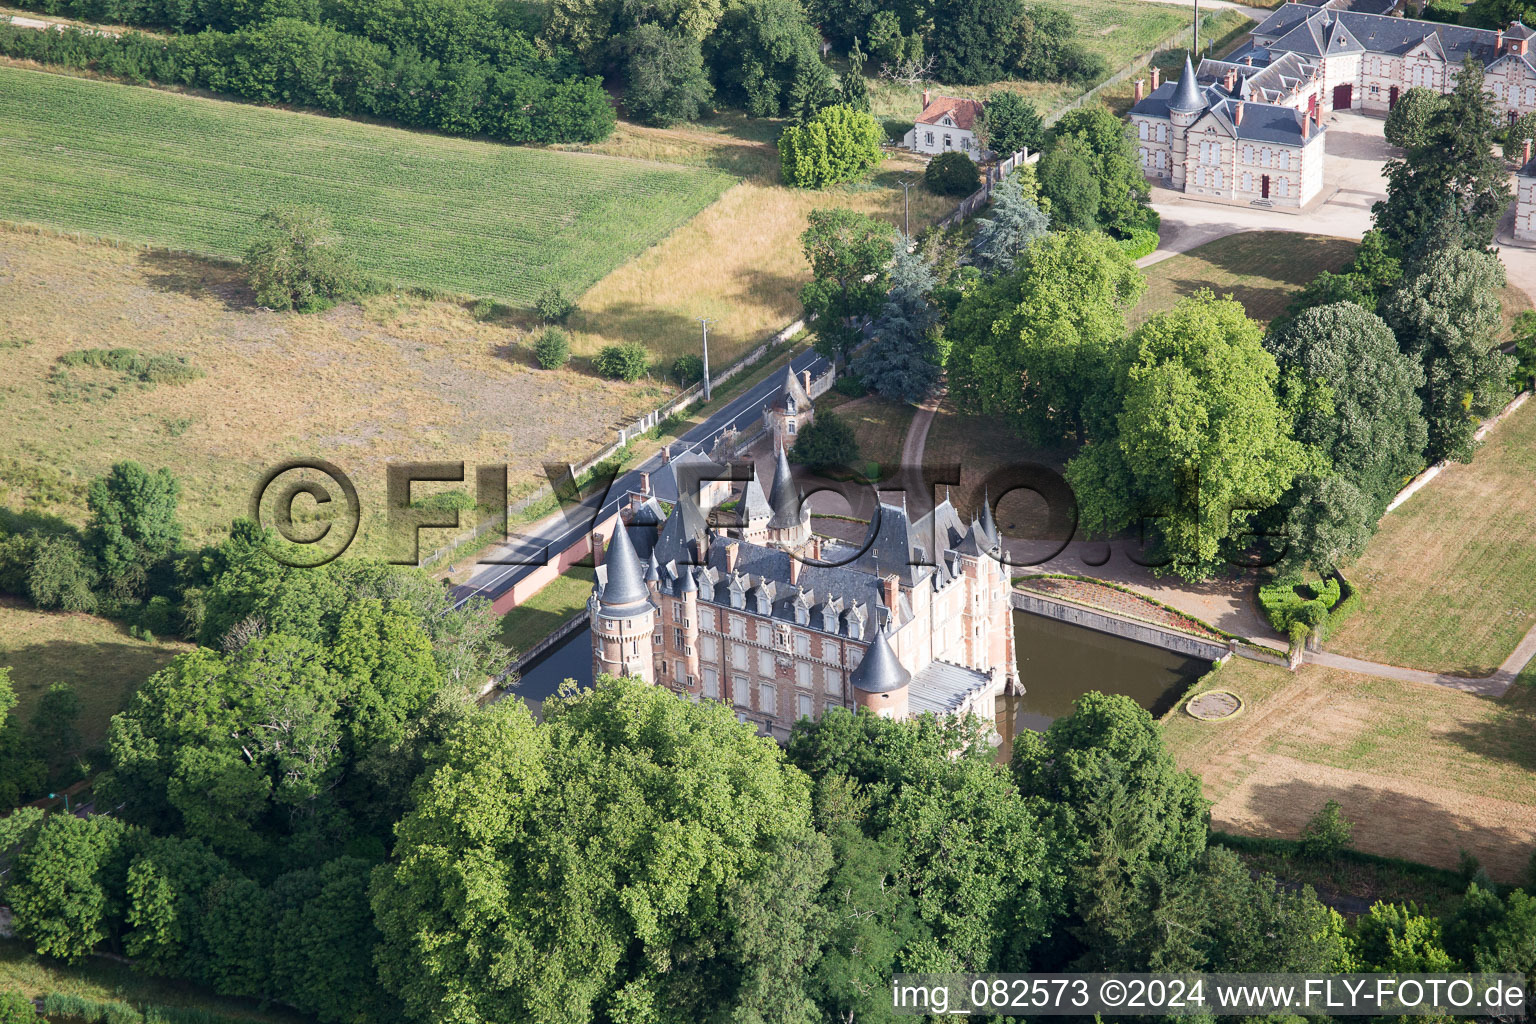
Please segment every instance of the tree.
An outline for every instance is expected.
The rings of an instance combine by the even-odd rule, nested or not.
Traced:
[[[699,41],[665,29],[652,23],[638,25],[625,38],[627,92],[624,101],[631,114],[644,123],[664,127],[683,121],[695,121],[707,106],[714,92],[704,68]]]
[[[1035,4],[1026,8],[1019,24],[1019,38],[1013,65],[1016,76],[1033,81],[1065,81],[1082,87],[1104,77],[1108,70],[1108,63],[1102,55],[1088,53],[1079,40],[1085,36],[1068,10],[1042,4]]]
[[[1040,206],[1040,199],[1032,168],[1026,166],[1010,174],[990,191],[990,214],[978,220],[973,246],[974,261],[986,272],[996,275],[1009,274],[1030,243],[1045,234],[1049,228],[1049,216]]]
[[[1358,916],[1349,932],[1356,970],[1385,973],[1435,973],[1455,970],[1457,965],[1443,947],[1442,927],[1436,919],[1421,914],[1415,904],[1388,904],[1376,902],[1368,913]]]
[[[333,234],[329,218],[321,211],[306,207],[270,209],[258,219],[258,234],[245,251],[244,264],[258,303],[275,310],[295,310],[303,313],[322,311],[338,301],[354,297],[361,289],[361,280]]]
[[[703,372],[703,366],[701,357],[688,352],[674,360],[671,370],[671,375],[680,387],[686,388],[702,380]]]
[[[19,990],[7,989],[0,993],[0,1024],[34,1024],[39,1020],[34,1002]]]
[[[577,308],[574,301],[566,297],[559,284],[550,284],[538,296],[535,307],[542,321],[548,324],[563,324]]]
[[[606,346],[601,350],[594,361],[594,365],[600,374],[610,379],[633,382],[645,373],[649,366],[649,353],[643,345],[637,342],[628,342],[621,344]]]
[[[1088,159],[1098,186],[1097,223],[1120,237],[1127,237],[1133,228],[1157,226],[1154,217],[1147,204],[1150,192],[1137,156],[1135,141],[1128,124],[1100,103],[1069,109],[1051,128],[1053,150],[1072,138],[1079,144],[1074,150]],[[1092,225],[1074,220],[1075,225],[1086,228]],[[1042,165],[1042,186],[1045,180],[1045,169]],[[1079,212],[1074,217],[1087,216]]]
[[[840,78],[838,97],[839,103],[852,109],[867,112],[871,111],[871,102],[867,83],[864,72],[867,56],[858,46],[856,38],[848,56],[848,69]]]
[[[164,467],[151,474],[134,461],[115,464],[107,476],[93,480],[86,495],[90,518],[85,538],[91,552],[98,561],[109,584],[121,596],[136,596],[141,590],[151,564],[171,553],[179,542],[182,529],[176,516],[180,489],[177,479]]]
[[[939,310],[930,298],[937,283],[929,259],[922,251],[909,251],[906,236],[899,236],[895,244],[890,273],[890,289],[885,303],[871,327],[874,336],[867,350],[855,363],[853,369],[867,387],[892,400],[915,403],[927,398],[934,391],[942,372],[944,357],[938,338]]]
[[[602,677],[594,690],[546,701],[541,726],[516,701],[499,704],[466,720],[432,755],[426,782],[415,789],[415,805],[399,825],[392,861],[376,870],[372,901],[382,940],[376,954],[381,983],[402,999],[409,1016],[428,1015],[450,1003],[465,1020],[712,1019],[728,1011],[753,1020],[776,1000],[797,1009],[788,1019],[804,1019],[803,977],[814,959],[815,894],[826,874],[826,854],[810,823],[810,795],[803,776],[787,768],[777,746],[761,741],[723,703],[682,701],[665,689]]]
[[[46,781],[46,765],[37,754],[31,737],[26,731],[16,713],[17,702],[8,667],[0,667],[0,807],[12,808],[41,791]]]
[[[1335,800],[1330,799],[1308,822],[1302,831],[1300,849],[1305,856],[1320,858],[1332,858],[1350,846],[1353,826],[1342,814],[1341,805]]]
[[[737,0],[727,7],[717,30],[704,42],[720,98],[756,117],[774,117],[784,114],[796,78],[815,76],[810,67],[821,65],[816,34],[797,0]]]
[[[1054,445],[1071,435],[1084,442],[1113,414],[1114,378],[1125,333],[1125,313],[1145,289],[1145,281],[1122,249],[1104,234],[1069,231],[1039,236],[1021,252],[1012,271],[966,293],[946,329],[951,344],[947,362],[951,394],[967,412],[1006,417],[1012,427],[1036,444]]]
[[[1523,162],[1525,143],[1530,142],[1536,145],[1536,111],[1531,111],[1517,118],[1514,123],[1508,126],[1503,147],[1503,154],[1506,160],[1518,164]]]
[[[6,890],[16,932],[40,954],[78,964],[101,942],[118,934],[123,909],[115,897],[123,891],[129,830],[121,821],[109,816],[50,815],[15,855]]]
[[[957,196],[967,196],[977,189],[980,183],[980,175],[974,160],[967,154],[957,151],[949,151],[941,154],[930,160],[924,172],[925,186],[937,195]]]
[[[1431,126],[1444,101],[1444,97],[1436,91],[1422,86],[1415,86],[1400,95],[1396,104],[1388,114],[1385,121],[1384,134],[1388,144],[1407,150],[1421,147],[1429,141]]]
[[[317,867],[281,875],[271,886],[270,903],[275,916],[273,932],[277,939],[271,955],[273,989],[328,1022],[400,1020],[402,1016],[393,1000],[380,991],[372,962],[374,951],[381,938],[371,907],[369,888],[374,864],[360,858],[343,856]]]
[[[1505,400],[1515,361],[1495,348],[1495,335],[1501,324],[1499,294],[1506,278],[1498,256],[1453,246],[1428,254],[1384,303],[1384,317],[1395,333],[1399,346],[1424,366],[1424,385],[1419,389],[1428,430],[1427,459],[1470,460],[1479,419],[1497,410]]]
[[[1497,120],[1490,94],[1485,93],[1482,63],[1469,55],[1458,72],[1455,88],[1430,116],[1423,142],[1409,148],[1404,158],[1386,163],[1387,198],[1373,205],[1375,224],[1392,244],[1408,251],[1446,205],[1462,231],[1463,244],[1471,248],[1487,248],[1509,200],[1508,176],[1493,149]]]
[[[835,105],[820,110],[804,125],[793,125],[785,129],[778,141],[781,163],[781,175],[785,183],[802,188],[822,188],[828,185],[854,180],[878,164],[883,158],[880,146],[884,136],[879,124],[868,112]]]
[[[935,73],[941,81],[968,85],[987,84],[1009,77],[1024,10],[1020,0],[992,0],[983,4],[970,0],[934,0],[930,7],[933,27],[928,36],[928,47],[937,59]]]
[[[885,936],[870,936],[870,947],[835,946],[840,960],[833,977],[851,1003],[856,982],[885,972],[892,947],[897,970],[979,971],[1026,968],[1063,904],[1049,807],[1020,798],[986,738],[985,726],[974,718],[940,721],[930,716],[902,722],[834,708],[817,720],[803,719],[796,725],[787,748],[789,760],[816,781],[817,817],[841,839],[846,834],[831,823],[845,820],[886,849],[864,851],[877,878],[884,865],[894,863],[895,899],[907,899],[916,912],[916,922],[904,919],[865,882],[868,901],[855,904]],[[847,907],[850,897],[831,893],[833,907]]]
[[[857,463],[860,456],[858,444],[852,428],[832,411],[828,410],[817,415],[814,421],[801,429],[787,455],[792,462],[805,466],[817,472],[834,467],[850,467]]]
[[[50,776],[58,778],[72,756],[78,753],[81,741],[78,725],[81,708],[80,698],[69,683],[54,683],[43,695],[27,726],[27,733],[33,750],[45,763]]]
[[[79,542],[69,535],[38,538],[34,543],[26,577],[27,595],[38,608],[79,612],[94,612],[97,606],[97,597],[93,590],[98,578],[95,565]]]
[[[1089,232],[1097,227],[1102,196],[1100,182],[1095,174],[1091,158],[1080,141],[1072,136],[1057,141],[1040,160],[1038,174],[1042,195],[1049,200],[1052,226],[1058,229],[1073,228]]]
[[[843,207],[812,210],[808,216],[808,227],[801,235],[802,246],[814,279],[802,288],[801,298],[815,333],[817,351],[827,357],[845,358],[862,337],[862,323],[882,306],[886,287],[886,272],[894,230],[886,222]]]
[[[1023,150],[1037,150],[1040,146],[1044,132],[1041,116],[1033,104],[1018,93],[1001,90],[985,102],[979,123],[978,131],[984,145],[1002,157]]]
[[[543,329],[534,345],[535,358],[541,368],[548,370],[558,369],[568,363],[571,355],[568,337],[564,331],[558,327],[551,325]]]
[[[1127,363],[1117,376],[1118,411],[1113,434],[1091,442],[1068,465],[1066,475],[1078,498],[1081,522],[1088,531],[1108,533],[1136,523],[1147,523],[1155,551],[1163,561],[1154,571],[1173,571],[1188,579],[1201,579],[1216,569],[1221,544],[1240,535],[1249,509],[1264,509],[1276,502],[1309,462],[1306,449],[1291,436],[1291,415],[1279,404],[1274,389],[1278,372],[1273,357],[1261,347],[1261,331],[1237,303],[1202,291],[1143,323],[1131,337]]]

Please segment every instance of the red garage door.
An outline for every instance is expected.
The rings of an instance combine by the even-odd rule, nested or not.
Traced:
[[[1333,91],[1333,109],[1349,109],[1352,105],[1352,84],[1343,84],[1335,87]]]

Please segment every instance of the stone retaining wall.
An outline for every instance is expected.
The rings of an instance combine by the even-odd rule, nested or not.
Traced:
[[[1226,642],[1182,632],[1120,616],[1107,611],[1091,608],[1036,592],[1016,589],[1011,594],[1012,608],[1052,618],[1098,631],[1214,662],[1227,656],[1231,650]]]

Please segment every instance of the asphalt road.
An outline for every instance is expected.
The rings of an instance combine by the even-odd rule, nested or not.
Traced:
[[[547,519],[527,533],[518,534],[481,555],[481,568],[468,582],[452,590],[456,607],[477,595],[493,601],[550,558],[583,536],[593,524],[607,518],[621,506],[627,493],[639,490],[641,472],[651,472],[651,489],[657,498],[671,502],[677,498],[672,474],[659,472],[662,462],[659,453],[616,478],[606,494],[594,494],[581,504],[565,509],[562,517]],[[723,431],[735,427],[747,431],[760,417],[762,408],[782,391],[783,374],[779,371],[737,396],[671,445],[673,458],[690,451],[710,451]],[[828,369],[828,362],[811,350],[796,356],[790,364],[796,372],[810,370],[814,378]]]

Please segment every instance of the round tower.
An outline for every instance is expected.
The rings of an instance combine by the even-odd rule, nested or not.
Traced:
[[[793,480],[785,449],[779,446],[777,453],[777,463],[768,502],[773,514],[766,525],[767,543],[786,550],[799,549],[811,539],[810,510],[805,506]]]
[[[700,667],[699,644],[698,588],[692,566],[681,566],[678,587],[683,606],[686,674],[693,681],[689,689],[694,695],[702,691],[702,677]]]
[[[599,583],[589,603],[595,679],[600,674],[637,677],[649,683],[655,680],[653,641],[656,611],[644,570],[620,518],[616,524],[599,576]]]
[[[1185,187],[1188,152],[1187,131],[1207,108],[1204,95],[1198,84],[1190,56],[1187,52],[1182,75],[1168,103],[1169,115],[1171,124],[1172,178],[1173,187],[1181,190]]]
[[[882,717],[904,720],[908,713],[908,686],[911,676],[910,672],[901,665],[890,645],[884,630],[877,628],[872,641],[859,664],[850,674],[849,680],[857,707],[866,708]]]

